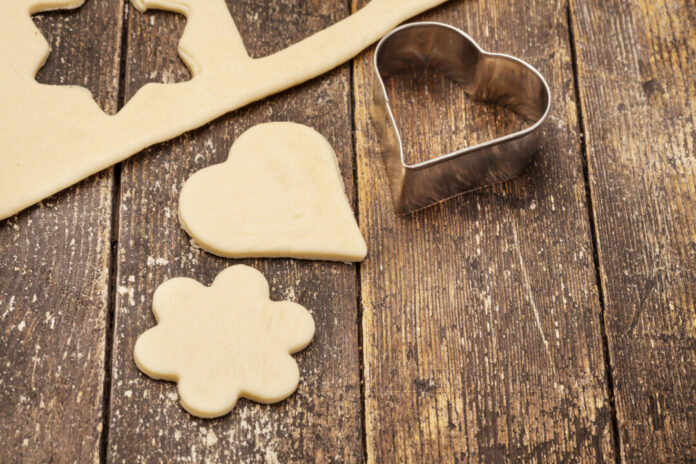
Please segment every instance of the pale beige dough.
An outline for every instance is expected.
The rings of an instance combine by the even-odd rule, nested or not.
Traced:
[[[313,340],[315,325],[312,316],[303,306],[289,301],[277,302],[270,301],[268,283],[261,273],[247,266],[236,265],[221,272],[209,288],[192,279],[176,278],[163,283],[156,291],[153,298],[153,311],[158,324],[141,335],[136,342],[134,355],[137,366],[150,377],[178,382],[179,397],[184,408],[193,415],[206,418],[218,417],[229,412],[241,396],[262,403],[273,403],[285,399],[295,391],[299,382],[299,371],[296,361],[289,355],[305,348]]]
[[[72,86],[50,86],[37,83],[34,78],[50,52],[48,45],[30,18],[31,14],[46,10],[79,7],[85,0],[1,0],[0,5],[0,54],[3,64],[0,74],[0,219],[5,218],[149,146],[175,137],[235,109],[313,78],[347,61],[403,21],[447,0],[374,0],[347,18],[304,40],[270,56],[254,59],[249,56],[224,0],[131,0],[137,9],[155,8],[175,11],[187,16],[187,24],[179,45],[179,54],[192,73],[192,81],[174,84],[147,84],[138,91],[118,114],[111,116],[103,112],[86,89]]]
[[[285,257],[349,261],[362,261],[367,253],[367,248],[348,201],[335,153],[327,140],[312,128],[288,122],[262,124],[249,129],[233,144],[227,162],[203,169],[189,178],[182,188],[179,205],[180,223],[200,247],[222,257]]]

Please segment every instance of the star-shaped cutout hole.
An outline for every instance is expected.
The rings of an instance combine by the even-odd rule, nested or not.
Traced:
[[[125,18],[122,6],[117,2],[88,0],[84,5],[74,10],[54,10],[32,16],[35,23],[50,45],[51,51],[46,63],[37,73],[36,79],[39,83],[51,85],[74,85],[88,88],[97,104],[108,114],[114,115],[139,88],[149,82],[173,83],[191,80],[190,73],[177,53],[177,46],[185,26],[185,17],[168,11],[152,10],[142,13],[127,3]],[[121,72],[125,78],[125,83],[121,78]]]
[[[299,368],[290,354],[301,350],[311,342],[316,328],[311,314],[303,306],[289,301],[275,302],[270,300],[268,283],[261,273],[247,266],[237,265],[222,271],[209,288],[189,278],[176,278],[163,283],[156,291],[153,298],[153,309],[158,325],[141,335],[135,344],[134,355],[138,367],[150,377],[177,382],[182,405],[190,414],[207,418],[218,417],[230,411],[241,396],[263,403],[273,403],[284,399],[294,392],[299,382]]]

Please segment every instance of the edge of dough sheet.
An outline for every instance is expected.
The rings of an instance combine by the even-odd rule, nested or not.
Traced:
[[[373,0],[355,13],[325,29],[275,54],[256,59],[250,57],[224,0],[132,0],[133,5],[140,10],[155,8],[175,11],[188,17],[178,49],[180,55],[192,74],[191,81],[174,84],[148,84],[142,87],[116,115],[109,115],[103,112],[86,89],[74,86],[43,85],[37,82],[35,76],[50,52],[48,44],[31,19],[31,15],[48,10],[78,8],[85,0],[8,0],[0,2],[0,53],[6,66],[0,77],[0,221],[150,146],[179,136],[229,112],[318,76],[351,59],[403,21],[447,0]]]
[[[367,247],[347,196],[337,157],[329,141],[320,133],[311,127],[293,122],[269,122],[251,127],[235,140],[225,161],[211,165],[192,174],[185,182],[180,192],[178,214],[180,224],[197,245],[212,254],[227,258],[288,258],[353,262],[361,261],[367,256]],[[249,190],[244,184],[250,178],[254,179]]]

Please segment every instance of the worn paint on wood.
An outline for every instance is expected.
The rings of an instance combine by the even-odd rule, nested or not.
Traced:
[[[177,140],[154,147],[124,163],[121,178],[117,297],[114,339],[108,462],[145,463],[161,461],[224,462],[358,462],[362,460],[361,418],[356,265],[288,260],[228,260],[217,258],[193,247],[177,220],[178,195],[183,182],[198,169],[224,161],[234,140],[250,127],[261,122],[289,120],[310,125],[326,136],[336,150],[350,198],[354,199],[353,162],[349,65],[302,86],[239,111]],[[208,284],[225,267],[242,262],[261,270],[269,280],[273,300],[288,299],[299,302],[312,312],[317,326],[315,341],[296,357],[302,377],[297,393],[277,405],[261,405],[242,399],[229,415],[215,420],[195,419],[179,406],[175,384],[150,379],[135,368],[132,348],[138,335],[156,323],[150,309],[154,289],[169,277],[188,276]],[[143,15],[131,9],[129,17],[126,99],[149,79],[141,67],[158,70],[154,80],[167,81],[186,80],[187,74],[171,56],[186,20],[163,11]],[[318,16],[304,18],[305,7],[295,7],[296,2],[286,1],[271,16],[274,27],[271,33],[253,19],[270,13],[258,5],[230,1],[231,9],[246,40],[252,42],[263,33],[265,44],[254,52],[263,55],[327,26],[349,12],[345,2],[324,2],[313,10]],[[157,49],[141,45],[156,36]]]
[[[696,79],[696,9],[692,1],[676,0],[658,2],[639,0],[631,2],[598,0],[583,2],[572,1],[582,112],[587,134],[587,156],[599,256],[611,366],[614,382],[621,453],[624,462],[692,462],[696,460],[696,179]]]
[[[112,174],[111,170],[99,174],[26,210],[17,216],[0,223],[0,444],[0,462],[98,462],[101,436],[110,253]],[[52,53],[39,75],[39,82],[62,85],[81,85],[90,89],[98,103],[109,112],[115,112],[117,105],[122,5],[121,1],[91,1],[79,12],[43,14],[34,19],[51,46]],[[99,28],[100,34],[94,34],[95,26]]]
[[[539,162],[519,180],[464,196],[404,218],[394,218],[374,134],[367,115],[372,54],[364,54],[351,69],[346,66],[296,89],[241,110],[177,140],[154,147],[124,164],[118,190],[118,272],[111,296],[109,282],[113,171],[102,173],[0,224],[0,462],[153,462],[160,461],[327,462],[439,462],[609,462],[616,459],[608,388],[613,388],[622,462],[671,462],[696,460],[696,316],[694,307],[696,256],[694,130],[696,32],[692,6],[688,0],[570,2],[569,15],[564,2],[454,0],[423,18],[442,20],[465,29],[487,50],[516,54],[541,69],[551,84],[555,100]],[[353,160],[357,151],[359,217],[371,250],[357,283],[354,265],[283,260],[221,260],[193,248],[175,220],[178,192],[185,179],[198,169],[224,160],[234,139],[253,124],[274,120],[301,121],[319,129],[336,147],[349,194],[355,202]],[[150,296],[166,278],[184,275],[209,283],[220,270],[237,261],[253,265],[268,275],[274,299],[292,299],[312,309],[317,323],[317,339],[298,358],[303,380],[296,395],[276,406],[261,406],[243,400],[226,418],[209,421],[193,419],[179,407],[174,385],[145,378],[131,360],[136,337],[154,324]],[[123,2],[92,0],[76,11],[38,16],[37,23],[54,50],[38,82],[86,86],[110,115],[119,108],[119,69]],[[473,106],[456,86],[430,77],[426,92],[399,79],[389,83],[411,155],[417,159],[492,138],[517,124],[499,109]],[[231,10],[252,56],[266,56],[348,15],[347,0],[331,2],[231,2]],[[129,8],[124,100],[147,82],[177,82],[190,78],[175,52],[185,19],[169,13],[141,13]],[[109,410],[103,412],[108,302],[116,300]],[[362,448],[358,297],[361,293],[364,354],[366,451]],[[589,216],[594,222],[603,301],[599,303]],[[603,308],[612,376],[606,377],[602,336]],[[582,158],[586,156],[592,207],[589,213]],[[570,40],[574,40],[578,74],[573,76]],[[581,126],[587,131],[586,154],[581,148]],[[582,104],[578,112],[573,83],[575,77]],[[356,153],[352,148],[351,125],[355,125]],[[110,419],[102,435],[103,417]]]
[[[586,198],[566,10],[562,3],[542,1],[468,1],[454,1],[421,18],[446,22],[468,31],[487,50],[513,54],[537,66],[549,81],[554,95],[553,111],[545,127],[543,148],[534,169],[513,182],[465,195],[406,217],[394,217],[373,128],[368,120],[372,53],[360,57],[355,64],[356,133],[360,222],[370,244],[370,255],[361,269],[366,410],[367,452],[369,462],[606,462],[614,459],[610,405],[606,382],[598,294]],[[402,85],[404,102],[394,106],[407,111],[402,124],[430,121],[427,127],[403,132],[437,134],[408,142],[409,147],[437,155],[452,147],[493,137],[503,128],[512,129],[515,120],[502,119],[496,110],[478,111],[457,91],[436,81],[429,84],[430,95],[420,95]],[[447,131],[442,128],[453,121],[479,131]],[[446,101],[437,102],[433,92],[445,89]]]

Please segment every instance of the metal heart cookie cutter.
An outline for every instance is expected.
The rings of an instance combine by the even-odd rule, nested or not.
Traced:
[[[401,26],[384,37],[377,46],[374,58],[375,73],[371,117],[383,145],[382,156],[393,194],[396,213],[406,214],[465,192],[513,179],[523,172],[534,160],[538,151],[539,128],[549,114],[551,99],[549,86],[540,73],[528,63],[508,55],[487,53],[466,33],[449,25],[433,22],[419,22]],[[510,108],[532,124],[526,129],[486,142],[415,164],[408,164],[405,159],[403,143],[390,106],[384,79],[397,74],[415,70],[433,70],[462,85],[466,93],[478,101],[499,103]]]

